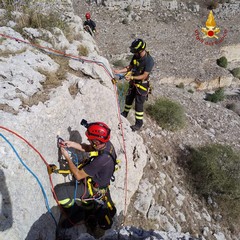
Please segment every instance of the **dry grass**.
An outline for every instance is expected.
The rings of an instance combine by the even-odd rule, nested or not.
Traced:
[[[79,41],[81,42],[83,38],[81,33],[80,32],[76,34],[73,34],[74,30],[73,31],[70,27],[66,26],[66,27],[63,32],[64,32],[65,37],[67,38],[70,43],[72,43],[75,39],[75,41]]]
[[[61,74],[56,73],[52,73],[46,72],[42,70],[38,70],[39,74],[40,72],[41,74],[46,76],[46,79],[44,83],[42,83],[43,89],[45,90],[55,88],[61,85],[63,76],[61,76]]]
[[[31,96],[27,98],[20,97],[20,98],[22,102],[22,107],[27,109],[32,106],[34,105],[38,105],[39,102],[42,102],[43,103],[49,100],[50,98],[47,92],[41,91],[39,92],[38,92]]]
[[[0,104],[0,110],[1,110],[5,112],[11,113],[15,115],[17,115],[18,111],[14,110],[13,108],[6,104]]]
[[[66,68],[67,61],[63,60],[62,61],[59,68],[57,72],[53,73],[52,71],[52,73],[39,69],[38,72],[47,77],[44,83],[42,83],[43,89],[42,91],[38,92],[31,96],[27,98],[21,98],[23,105],[23,107],[30,107],[34,105],[36,105],[40,102],[44,102],[43,103],[49,100],[50,99],[49,94],[49,93],[51,90],[56,88],[61,85],[64,80],[65,80],[66,72],[67,71]]]
[[[77,50],[78,50],[80,56],[88,56],[89,55],[89,51],[87,47],[82,45],[80,45]]]
[[[54,56],[53,57],[55,62],[57,62],[60,66],[56,73],[52,72],[52,73],[38,69],[40,70],[37,71],[47,77],[44,83],[42,83],[43,89],[43,90],[38,92],[31,96],[27,98],[25,98],[22,96],[19,97],[22,102],[22,107],[26,109],[34,105],[38,105],[39,101],[43,103],[49,100],[50,99],[49,94],[51,90],[56,88],[61,85],[64,80],[66,80],[66,73],[68,72],[77,75],[82,76],[82,73],[78,71],[77,73],[69,68],[68,63],[68,59],[66,58],[61,58]],[[12,108],[6,104],[0,104],[0,110],[11,113],[15,114],[19,113],[16,111]],[[69,87],[69,92],[75,99],[75,97],[79,91],[77,85],[78,84],[73,84],[73,85]]]
[[[1,52],[1,57],[6,58],[21,54],[22,53],[24,53],[26,51],[27,47],[24,47],[23,49],[16,51],[13,53],[12,51],[6,50]],[[0,43],[1,45],[1,41]]]
[[[68,89],[70,94],[73,98],[75,98],[79,91],[77,84],[75,84],[71,85]]]

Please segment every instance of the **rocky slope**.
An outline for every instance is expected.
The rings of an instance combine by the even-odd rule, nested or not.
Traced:
[[[207,46],[201,43],[196,39],[195,32],[197,30],[201,33],[201,28],[205,26],[209,13],[207,1],[151,1],[147,9],[142,7],[143,1],[139,1],[140,6],[134,7],[134,2],[131,6],[131,1],[124,1],[125,5],[118,6],[119,1],[116,1],[117,8],[108,7],[114,5],[115,1],[107,1],[107,8],[101,5],[91,4],[91,5],[75,0],[73,0],[75,12],[84,19],[85,11],[90,11],[93,19],[97,21],[98,33],[95,39],[101,53],[105,56],[113,63],[117,60],[121,60],[127,64],[126,58],[129,54],[129,47],[134,38],[142,38],[146,41],[148,49],[153,56],[156,63],[153,75],[154,80],[161,80],[162,83],[172,83],[176,84],[180,82],[192,85],[196,87],[197,83],[208,82],[208,84],[200,87],[203,89],[216,88],[216,83],[212,87],[210,82],[220,78],[223,82],[223,85],[228,85],[231,81],[240,83],[237,79],[233,79],[232,75],[228,71],[217,66],[216,59],[224,55],[231,60],[233,65],[228,65],[231,70],[235,65],[239,66],[240,62],[239,29],[239,16],[240,12],[239,1],[234,1],[234,4],[224,4],[219,6],[214,12],[215,20],[217,25],[220,29],[219,40],[223,35],[224,30],[227,30],[227,35],[221,43],[213,46]],[[231,54],[235,51],[236,57],[232,60],[224,46],[232,46],[235,50]],[[129,3],[126,8],[127,2]]]

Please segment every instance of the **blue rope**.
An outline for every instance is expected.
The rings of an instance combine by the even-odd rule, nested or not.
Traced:
[[[78,182],[79,181],[75,180],[75,185],[74,198],[74,202],[75,204],[77,192]],[[78,159],[77,154],[76,153],[72,153],[75,157],[75,161],[74,162],[77,168],[79,162]]]
[[[10,146],[16,155],[17,157],[25,168],[29,171],[36,180],[38,183],[40,187],[43,194],[45,200],[45,204],[48,211],[52,217],[57,227],[57,222],[53,215],[49,206],[47,195],[40,181],[36,175],[32,171],[24,162],[21,158],[18,153],[14,147],[6,137],[0,133],[0,135]]]
[[[68,148],[65,149],[67,150],[72,162],[73,162],[76,167],[78,167],[79,162],[77,154],[73,152]],[[73,198],[74,196],[73,201],[74,201],[73,204],[76,202],[76,198],[78,185],[78,181],[76,179],[75,182],[75,187],[74,194]]]

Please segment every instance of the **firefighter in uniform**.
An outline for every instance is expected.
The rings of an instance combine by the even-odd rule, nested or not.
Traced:
[[[146,43],[141,39],[137,39],[132,42],[130,47],[130,51],[134,54],[131,60],[130,64],[122,69],[114,70],[114,74],[126,73],[125,78],[129,83],[129,87],[127,95],[125,101],[125,106],[124,110],[121,114],[125,117],[127,117],[132,105],[135,98],[135,125],[131,126],[131,130],[135,131],[139,130],[143,124],[143,107],[144,103],[147,98],[149,90],[149,75],[152,70],[154,65],[154,61],[152,57],[146,49]]]
[[[89,12],[88,11],[85,15],[86,19],[84,22],[83,26],[85,30],[91,34],[93,36],[96,32],[96,24],[91,18],[91,16]]]
[[[62,141],[60,148],[62,153],[68,166],[70,171],[74,177],[72,181],[66,181],[55,186],[54,189],[59,204],[63,207],[64,211],[68,218],[59,224],[66,228],[71,227],[79,221],[85,220],[86,223],[93,225],[96,221],[100,227],[105,230],[111,228],[113,221],[112,219],[116,212],[116,209],[111,199],[109,185],[110,187],[110,181],[114,181],[114,173],[117,162],[116,158],[117,158],[114,147],[110,141],[110,129],[104,122],[99,122],[87,123],[87,121],[83,119],[81,124],[87,128],[86,135],[90,144],[81,143],[81,144],[71,141]],[[82,167],[76,166],[69,149],[76,149],[82,152],[87,152],[93,156],[84,163],[83,161]],[[96,220],[90,220],[88,214],[93,215]],[[90,205],[93,209],[88,209]]]

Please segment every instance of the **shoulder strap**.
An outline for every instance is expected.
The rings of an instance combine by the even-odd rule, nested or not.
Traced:
[[[114,174],[116,167],[116,166],[118,163],[117,162],[117,158],[115,157],[114,156],[111,151],[112,149],[113,151],[113,149],[112,145],[110,151],[104,150],[98,152],[101,154],[105,154],[110,156],[114,163],[114,169],[111,179],[111,181],[115,181],[115,177]]]
[[[101,151],[101,154],[105,154],[110,156],[114,162],[115,166],[117,163],[116,158],[114,157],[112,153],[106,150]]]
[[[113,146],[111,146],[110,151],[105,150],[95,151],[90,152],[89,157],[90,155],[90,157],[83,166],[80,167],[82,167],[86,166],[86,165],[91,163],[97,156],[105,154],[109,156],[110,156],[114,163],[114,169],[111,179],[111,181],[115,181],[115,178],[114,173],[116,169],[116,165],[118,165],[117,158],[112,154]]]

